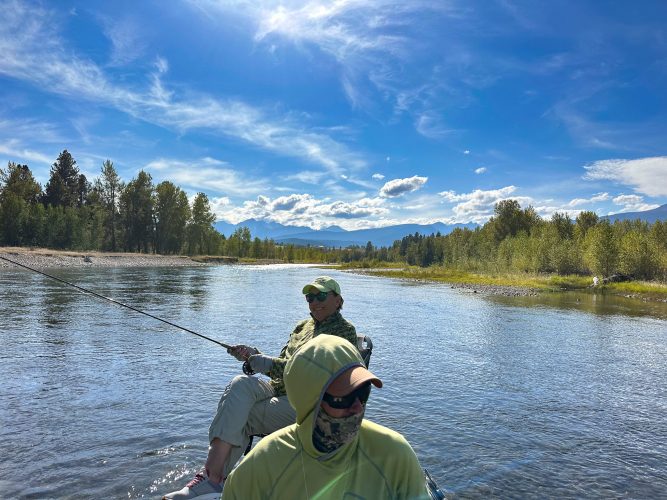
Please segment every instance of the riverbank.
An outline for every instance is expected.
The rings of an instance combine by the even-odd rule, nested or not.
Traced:
[[[37,269],[54,268],[89,267],[93,268],[112,267],[173,267],[196,266],[207,266],[206,262],[196,261],[186,256],[128,253],[63,251],[39,248],[34,249],[19,247],[0,247],[0,256],[22,265]],[[4,260],[0,259],[0,268],[7,268],[18,267],[13,264]]]
[[[394,278],[422,282],[436,282],[447,283],[453,288],[475,293],[509,296],[534,296],[544,293],[555,293],[573,291],[598,294],[609,294],[647,301],[667,302],[667,284],[652,282],[632,281],[616,283],[608,283],[593,287],[591,277],[575,276],[513,274],[497,274],[493,275],[464,272],[435,267],[356,268],[344,265],[341,270],[353,273]]]

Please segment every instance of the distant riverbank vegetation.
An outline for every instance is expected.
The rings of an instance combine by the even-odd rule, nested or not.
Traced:
[[[364,268],[387,275],[468,283],[507,284],[540,288],[582,288],[591,285],[593,275],[600,277],[599,285],[624,289],[633,288],[628,284],[610,283],[630,279],[643,291],[665,292],[663,283],[667,282],[667,222],[646,223],[638,220],[610,223],[589,211],[580,212],[574,220],[564,213],[556,213],[548,220],[542,219],[532,207],[522,208],[516,200],[503,200],[496,205],[493,217],[485,224],[475,229],[457,229],[446,235],[409,235],[387,247],[375,248],[370,241],[365,247],[337,248],[305,247],[276,244],[273,240],[253,238],[248,228],[242,227],[227,237],[213,229],[215,218],[206,195],[200,192],[190,201],[182,189],[167,180],[154,186],[151,175],[141,170],[129,183],[121,180],[109,159],[102,164],[100,176],[91,182],[80,172],[72,155],[65,149],[52,166],[49,179],[44,189],[35,180],[28,166],[10,162],[5,170],[0,167],[0,245],[41,247],[68,250],[86,250],[219,256],[230,256],[248,260],[342,264],[346,268]],[[652,281],[655,285],[637,285],[641,281]]]

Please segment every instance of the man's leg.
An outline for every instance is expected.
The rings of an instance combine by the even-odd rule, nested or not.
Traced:
[[[248,421],[245,430],[247,436],[260,435],[267,435],[277,430],[292,424],[296,423],[296,416],[295,411],[289,403],[287,396],[275,397],[275,396],[258,402],[254,404],[248,416]],[[231,471],[243,454],[249,441],[249,439],[241,446],[232,446],[223,474],[225,478]]]
[[[256,403],[263,400],[269,400],[274,396],[273,388],[267,382],[255,377],[240,375],[232,380],[223,393],[215,416],[209,430],[209,452],[206,464],[207,476],[199,474],[182,489],[165,495],[164,499],[180,499],[193,498],[203,493],[220,491],[221,487],[220,483],[227,475],[242,453],[237,454],[236,450],[248,445],[249,438],[246,430],[250,413]]]
[[[230,455],[233,448],[233,445],[215,437],[209,447],[208,455],[205,468],[208,479],[215,483],[221,483],[225,478],[223,474],[225,470],[225,464],[229,462]]]
[[[222,482],[240,456],[234,452],[235,449],[247,446],[249,440],[248,427],[248,421],[255,405],[272,398],[274,394],[273,389],[268,382],[257,377],[251,377],[244,375],[238,375],[232,380],[225,390],[220,400],[216,414],[209,428],[209,451],[206,463],[206,468],[209,479],[214,482]]]

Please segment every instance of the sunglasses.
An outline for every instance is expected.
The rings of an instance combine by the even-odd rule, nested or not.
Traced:
[[[358,397],[361,404],[365,405],[369,397],[371,390],[371,382],[368,382],[345,396],[338,397],[325,393],[322,399],[325,402],[332,408],[337,409],[346,409],[351,407],[355,402]]]
[[[327,298],[329,294],[328,292],[320,292],[316,294],[309,293],[305,295],[306,300],[310,303],[314,301],[316,299],[320,302],[324,302]]]

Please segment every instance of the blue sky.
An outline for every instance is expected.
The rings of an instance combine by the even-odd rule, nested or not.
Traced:
[[[219,219],[235,223],[250,217],[319,228],[335,224],[350,230],[404,223],[487,221],[496,202],[512,197],[547,218],[556,210],[575,215],[583,209],[603,214],[650,209],[667,202],[667,2],[464,0],[293,1],[243,0],[23,1],[0,1],[0,163],[26,162],[42,185],[48,180],[50,166],[64,148],[69,150],[88,179],[98,177],[104,160],[110,159],[125,182],[144,168],[156,183],[171,179],[191,196],[205,191]]]

